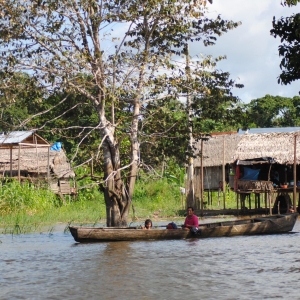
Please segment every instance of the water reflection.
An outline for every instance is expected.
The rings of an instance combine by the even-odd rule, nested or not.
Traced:
[[[300,278],[300,221],[298,220],[294,229],[297,233],[280,235],[222,238],[215,238],[199,240],[125,242],[85,244],[75,243],[70,234],[59,231],[52,234],[33,234],[14,236],[4,235],[0,236],[0,248],[1,254],[0,299],[113,299],[117,298],[126,299],[253,299],[293,298],[299,299],[296,283]]]

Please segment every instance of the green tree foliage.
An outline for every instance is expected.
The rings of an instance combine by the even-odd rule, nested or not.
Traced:
[[[173,78],[174,86],[179,82],[177,86],[178,100],[173,100],[167,105],[165,101],[151,102],[145,107],[141,129],[142,137],[146,137],[141,144],[143,158],[148,162],[154,159],[158,164],[167,158],[174,157],[178,164],[186,163],[189,156],[192,156],[192,149],[189,145],[189,128],[192,128],[193,139],[196,140],[201,136],[211,132],[230,130],[235,130],[242,121],[241,107],[238,98],[232,95],[231,90],[234,88],[242,88],[243,84],[238,84],[229,78],[230,74],[216,69],[217,63],[222,57],[215,59],[208,56],[200,62],[192,60],[186,66],[187,74],[182,78],[179,76]],[[188,109],[186,100],[189,96],[192,108]],[[151,136],[151,140],[146,138]],[[189,121],[189,112],[191,117]]]
[[[262,128],[269,127],[289,127],[300,126],[300,97],[298,96],[291,98],[276,96],[266,95],[265,97],[259,98],[251,101],[247,106],[247,117],[248,127],[258,127]]]
[[[238,84],[229,77],[230,73],[214,69],[214,70],[209,73],[205,70],[201,76],[197,77],[196,84],[201,86],[202,90],[193,97],[192,106],[194,116],[193,120],[194,133],[207,133],[235,129],[241,118],[239,112],[239,101],[238,97],[233,96],[231,90],[234,88],[242,88],[243,84]],[[216,62],[210,63],[215,68]]]
[[[297,5],[300,1],[300,0],[286,0],[282,2],[281,1],[282,5],[289,6]]]
[[[43,137],[52,142],[58,141],[62,142],[64,148],[69,155],[71,162],[76,165],[88,160],[93,156],[97,157],[99,156],[98,143],[99,136],[97,130],[98,120],[98,116],[91,103],[86,97],[79,94],[63,93],[56,93],[49,96],[46,101],[44,101],[40,108],[43,108],[44,113],[36,118],[32,119],[29,124],[35,128],[39,128],[39,132],[43,134]]]
[[[1,116],[0,131],[7,131],[19,129],[26,130],[28,127],[22,124],[33,112],[38,110],[42,102],[42,98],[45,91],[39,85],[35,78],[32,77],[25,73],[21,73],[17,72],[13,73],[8,73],[0,72],[0,112]],[[30,114],[28,111],[29,108]]]
[[[149,103],[143,110],[143,117],[140,121],[141,149],[141,158],[144,164],[155,166],[161,165],[162,162],[173,157],[178,164],[182,164],[186,159],[187,139],[187,116],[184,103],[174,99],[167,103],[162,102],[164,101],[153,102]]]
[[[282,71],[278,79],[278,83],[289,84],[294,81],[300,79],[300,18],[300,14],[298,13],[289,17],[283,18],[283,17],[278,20],[274,17],[272,22],[273,28],[270,32],[273,37],[275,38],[279,37],[281,40],[281,44],[278,49],[279,54],[282,58],[280,63],[280,67]],[[291,6],[297,4],[297,0],[291,1],[286,1],[285,4]]]
[[[97,115],[90,101],[85,96],[58,92],[49,95],[39,87],[38,83],[35,78],[25,73],[16,73],[11,76],[10,80],[14,81],[15,85],[7,91],[3,84],[0,90],[1,96],[1,120],[0,129],[1,131],[38,129],[41,135],[50,142],[60,141],[72,160],[76,164],[80,164],[94,156],[104,158],[99,154],[98,145],[98,140],[99,136],[94,132],[98,122]]]

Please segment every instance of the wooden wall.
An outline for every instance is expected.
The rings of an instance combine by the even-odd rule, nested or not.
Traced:
[[[217,166],[213,167],[205,167],[203,170],[204,184],[203,182],[204,187],[204,190],[218,190],[219,188],[219,182],[223,180],[222,177],[222,167],[220,166]],[[198,168],[195,168],[195,176],[194,181],[195,195],[196,197],[200,197],[201,185],[201,168],[196,167]]]

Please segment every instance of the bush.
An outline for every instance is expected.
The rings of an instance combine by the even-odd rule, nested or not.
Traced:
[[[60,205],[60,202],[56,195],[51,191],[45,188],[36,188],[28,182],[20,184],[18,181],[5,181],[0,186],[0,214],[7,214],[24,212],[28,214],[35,214],[35,213],[51,209]]]

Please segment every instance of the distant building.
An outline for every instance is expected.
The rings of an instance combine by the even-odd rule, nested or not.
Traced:
[[[70,186],[70,179],[74,178],[75,174],[71,167],[71,166],[63,149],[59,149],[59,147],[53,147],[45,140],[33,131],[14,131],[12,132],[0,134],[0,179],[11,178],[19,179],[19,181],[28,180],[34,183],[41,182],[47,183],[52,190],[58,194],[70,194],[74,193],[74,187]]]
[[[292,204],[290,194],[293,194],[295,185],[297,184],[296,193],[300,192],[298,186],[300,187],[300,131],[296,131],[298,127],[293,131],[288,131],[254,134],[244,134],[236,149],[233,159],[233,165],[235,172],[235,179],[234,190],[243,197],[247,194],[269,194],[267,199],[269,208],[274,204],[273,212],[277,212],[280,204],[280,213],[288,212]],[[294,171],[296,174],[296,178],[294,178]]]
[[[300,193],[300,127],[287,127],[285,128],[252,128],[245,130],[240,129],[236,132],[212,134],[212,137],[207,141],[202,141],[202,162],[201,159],[201,142],[197,142],[196,149],[194,153],[196,157],[194,161],[194,183],[195,197],[201,194],[201,168],[203,171],[203,187],[204,191],[208,191],[220,190],[220,182],[225,181],[240,196],[241,202],[241,208],[245,208],[245,198],[252,193],[255,194],[256,203],[254,208],[260,208],[260,193],[264,198],[265,208],[273,206],[273,212],[277,211],[277,204],[281,206],[281,213],[286,212],[290,209],[291,203],[289,193],[292,193],[294,184],[297,184],[297,193]],[[296,178],[294,178],[294,163],[296,166]],[[294,152],[296,148],[296,157]]]

